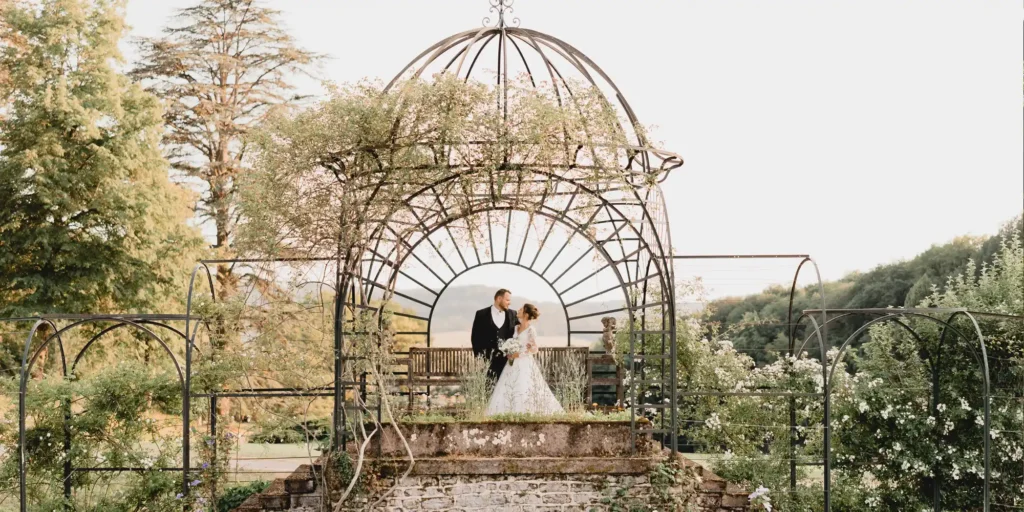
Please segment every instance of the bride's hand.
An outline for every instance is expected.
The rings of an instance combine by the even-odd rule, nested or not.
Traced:
[[[515,353],[507,356],[508,361],[509,360],[513,360],[517,358],[518,358],[519,354],[515,354]]]

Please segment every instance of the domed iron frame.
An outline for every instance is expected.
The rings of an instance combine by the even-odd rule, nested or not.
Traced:
[[[665,203],[659,184],[684,162],[679,155],[650,145],[634,111],[608,74],[578,49],[553,36],[516,26],[510,0],[491,0],[492,11],[498,13],[496,26],[463,31],[431,45],[404,67],[383,89],[389,94],[404,80],[445,73],[469,82],[488,49],[494,49],[497,107],[507,119],[512,59],[517,58],[531,87],[548,87],[562,108],[571,108],[577,92],[569,72],[583,78],[583,86],[612,93],[605,101],[624,116],[618,128],[630,143],[614,149],[622,155],[615,175],[594,184],[581,179],[582,169],[528,166],[508,162],[499,169],[484,171],[453,163],[445,177],[424,185],[404,199],[404,210],[387,219],[381,219],[358,275],[338,277],[343,299],[354,308],[366,307],[390,292],[429,308],[427,317],[395,313],[426,322],[425,343],[431,345],[430,329],[438,300],[451,283],[467,272],[488,265],[510,265],[530,271],[551,287],[566,313],[567,346],[574,335],[601,334],[575,325],[601,315],[626,315],[630,347],[624,363],[632,374],[627,390],[632,436],[652,434],[676,451],[676,313],[671,241]],[[488,254],[473,243],[473,251],[462,251],[451,229],[454,223],[485,215]],[[548,223],[538,245],[527,250],[526,238],[518,248],[508,239],[515,211],[528,214],[527,234],[538,217]],[[615,276],[617,285],[573,300],[565,296],[589,278],[610,269]],[[573,314],[573,307],[616,290],[622,293],[622,306],[604,311]],[[581,239],[589,246],[559,273],[551,270],[572,242]],[[392,290],[399,274],[433,297],[427,302]],[[438,284],[425,284],[402,270],[410,256],[427,269]],[[592,252],[604,263],[574,284],[562,283],[563,278],[584,266]],[[540,259],[557,225],[569,231],[552,259]],[[637,352],[636,339],[659,339],[657,353]],[[492,214],[504,215],[507,225],[504,240],[494,235]],[[344,422],[343,388],[336,389],[336,418]],[[525,183],[547,182],[549,186],[541,195],[523,190]],[[439,238],[452,245],[456,254],[444,254],[436,248]],[[539,61],[547,75],[545,81],[531,65],[527,55],[532,49],[534,66]],[[392,226],[396,222],[419,227],[399,234]],[[336,352],[343,356],[345,331],[339,331]],[[467,177],[474,177],[474,189],[467,190],[457,186]],[[432,269],[424,252],[444,263]],[[658,425],[636,421],[643,416],[657,417]],[[358,290],[345,284],[351,279],[359,284]],[[658,372],[646,371],[656,365]]]

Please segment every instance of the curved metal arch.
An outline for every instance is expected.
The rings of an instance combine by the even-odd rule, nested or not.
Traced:
[[[636,207],[641,208],[643,212],[642,219],[637,220],[626,215],[615,205],[602,196],[600,192],[596,191],[574,179],[551,172],[539,170],[530,170],[530,172],[560,183],[566,183],[575,188],[574,195],[582,191],[587,196],[599,201],[598,210],[602,207],[614,212],[625,221],[641,243],[657,262],[659,271],[663,271],[662,266],[666,265],[664,247],[659,247],[660,251],[656,253],[650,249],[650,245],[638,229],[645,223],[649,223],[655,235],[656,241],[660,241],[653,217],[647,207],[647,203],[636,190],[632,191],[637,201]],[[488,171],[477,169],[471,169],[454,173],[429,184],[410,194],[404,201],[407,209],[418,218],[410,201],[448,182],[456,179],[483,173]],[[383,233],[388,227],[390,217],[380,222],[380,226],[373,231],[371,238],[377,240],[375,251],[379,248]],[[420,219],[421,227],[426,228],[424,221]],[[450,218],[451,214],[446,214],[445,218]],[[545,208],[542,203],[538,208]],[[392,254],[397,249],[392,248]]]
[[[922,347],[924,343],[918,332],[901,320],[902,315],[893,315],[878,318],[868,322],[868,324],[876,323],[889,322],[893,323],[901,327]],[[849,347],[848,344],[853,342],[863,334],[867,330],[863,328],[855,332],[856,338],[852,335],[842,346],[834,361],[831,364],[831,368],[828,375],[830,383],[842,357]]]
[[[843,313],[829,318],[823,323],[823,325],[832,323],[841,319],[855,315],[852,313]],[[794,350],[792,354],[800,354],[807,348],[807,344],[811,338],[815,333],[813,330],[812,333],[807,336],[801,344],[799,349]],[[793,325],[794,328],[800,326],[801,321],[812,316],[806,312],[801,314]]]
[[[141,329],[145,329],[152,337],[157,335],[145,326],[149,325],[166,328],[183,338],[187,344],[188,340],[181,331],[174,328],[158,322],[146,321],[134,321],[123,319],[118,319],[116,324],[104,328],[99,332],[90,338],[77,353],[72,363],[71,370],[73,373],[79,362],[89,348],[102,337],[108,333],[123,327],[135,327]],[[184,384],[182,372],[179,363],[167,344],[158,337],[156,339],[168,354],[174,364],[179,375],[179,380]]]
[[[792,321],[793,307],[797,285],[800,273],[804,265],[809,262],[814,266],[818,280],[819,290],[822,302],[822,311],[826,311],[827,307],[823,285],[820,275],[820,271],[816,263],[811,257],[806,257],[801,260],[796,269],[790,291],[787,320],[787,325],[789,337],[790,351],[790,356],[794,356],[795,328],[796,327]],[[803,314],[798,318],[797,323],[807,315]],[[823,323],[827,324],[829,320],[826,318]]]
[[[410,253],[424,241],[429,241],[429,237],[442,229],[445,229],[456,221],[494,211],[501,211],[530,213],[534,217],[538,215],[544,217],[551,219],[554,223],[559,223],[571,229],[574,236],[580,233],[591,245],[591,250],[600,247],[605,243],[619,241],[620,248],[624,254],[628,254],[625,249],[620,238],[610,238],[602,242],[599,242],[584,231],[588,225],[579,224],[575,219],[558,214],[556,210],[546,205],[540,205],[537,210],[525,210],[512,205],[492,206],[481,203],[482,207],[467,212],[463,211],[456,215],[449,215],[443,220],[428,227],[424,225],[420,232],[423,236],[412,244],[407,244],[409,248]],[[382,265],[378,270],[375,278],[379,278],[384,267],[390,265]],[[392,248],[391,252],[383,256],[390,260],[389,256],[397,252],[396,248]],[[632,227],[636,227],[627,219],[622,219],[621,222]],[[564,275],[564,271],[559,277],[549,283],[553,285],[559,281]],[[459,274],[448,263],[448,265],[453,274]],[[447,282],[439,276],[435,275],[441,283]],[[556,260],[559,255],[556,255],[549,264],[549,266]],[[438,253],[446,262],[447,263],[447,259],[442,254]],[[543,243],[536,253],[539,253],[543,248]],[[451,235],[452,243],[458,243]],[[643,248],[649,253],[651,252],[645,245]],[[580,260],[576,260],[570,267],[574,266]],[[618,235],[622,228],[619,228],[615,234]],[[493,255],[492,256],[492,261],[498,262]],[[484,262],[479,257],[477,261]],[[555,213],[550,213],[544,210],[548,210]],[[651,260],[658,259],[654,256]],[[567,242],[564,246],[569,246]],[[600,210],[599,206],[596,210]],[[639,248],[636,252],[640,252]],[[615,260],[607,260],[610,262]]]
[[[823,418],[822,423],[824,431],[823,448],[824,455],[823,466],[823,479],[824,511],[829,512],[831,508],[831,464],[830,460],[831,444],[831,410],[828,369],[825,346],[827,342],[822,330],[828,329],[824,322],[819,326],[817,320],[812,316],[807,316],[814,326],[814,332],[819,333],[817,337],[820,349],[820,358],[822,365],[823,387]]]
[[[554,76],[564,83],[563,75],[556,64],[549,59],[541,47],[545,47],[558,55],[580,74],[592,86],[600,90],[601,85],[595,75],[614,93],[614,101],[606,98],[609,104],[616,103],[620,106],[628,121],[628,126],[620,122],[622,132],[637,141],[636,153],[640,155],[642,165],[646,173],[655,172],[661,174],[657,182],[663,182],[670,170],[683,164],[683,159],[677,154],[651,147],[640,127],[639,120],[634,111],[622,92],[606,72],[584,53],[562,40],[535,30],[504,26],[498,27],[467,30],[448,37],[427,48],[402,68],[384,88],[385,93],[389,93],[404,76],[410,75],[412,79],[419,79],[428,68],[452,50],[461,45],[441,71],[448,72],[456,61],[455,76],[460,74],[466,57],[481,39],[487,38],[486,42],[497,37],[503,42],[506,38],[515,45],[532,84],[536,87],[537,83],[517,40],[534,50],[544,63],[552,79],[552,83],[561,104],[561,95]],[[650,159],[653,153],[664,161],[678,162],[666,167],[663,162],[661,168],[655,170]],[[499,85],[507,89],[508,75],[507,64],[499,69]],[[478,51],[466,74],[465,80],[469,80],[477,60],[487,45],[485,43]],[[499,49],[499,59],[504,57]],[[572,95],[567,85],[567,92]]]
[[[39,327],[43,325],[48,325],[53,329],[55,334],[41,344],[44,348],[55,337],[58,344],[61,361],[62,377],[67,380],[69,374],[67,364],[66,352],[56,324],[52,320],[39,317],[35,317],[35,321],[26,338],[19,375],[19,393],[18,397],[19,409],[19,499],[20,511],[25,512],[27,505],[27,485],[26,476],[27,458],[24,452],[24,437],[26,426],[26,417],[25,404],[27,396],[27,379],[29,371],[28,364],[31,343]],[[71,490],[70,484],[71,464],[70,458],[66,458],[63,466],[64,486],[64,496],[70,496]],[[64,436],[65,450],[70,450],[69,441],[70,432],[65,421],[64,428]],[[69,404],[61,404],[65,411],[65,420],[69,412]],[[16,318],[9,321],[27,321],[33,318]],[[34,362],[35,355],[31,358]]]
[[[824,370],[827,363],[827,352],[825,348],[828,324],[841,316],[830,319],[827,315],[827,302],[819,267],[811,257],[805,256],[800,262],[795,270],[790,292],[787,313],[787,329],[790,357],[796,357],[796,353],[802,353],[812,335],[818,338],[820,352],[819,356]],[[794,325],[792,319],[794,302],[800,273],[806,263],[811,263],[815,270],[821,300],[822,322],[820,328],[816,325],[814,331],[804,340],[799,351],[794,351],[796,326],[805,318],[810,318],[813,324],[818,323],[812,316],[802,312]],[[797,467],[795,454],[796,442],[796,417],[795,402],[791,398],[789,402],[790,436],[790,488],[795,489],[797,482]],[[826,505],[826,511],[830,506],[830,480],[826,478],[824,489]],[[826,410],[830,408],[826,394],[824,406]],[[826,460],[826,473],[830,473],[830,466]],[[829,424],[825,423],[825,429],[829,428]],[[824,333],[818,329],[827,329]],[[823,384],[828,382],[824,379]]]
[[[950,321],[958,315],[966,316],[973,326],[978,337],[981,353],[982,367],[985,381],[984,398],[984,424],[983,428],[984,446],[984,463],[983,496],[983,506],[987,512],[990,504],[990,490],[991,470],[990,466],[991,450],[991,404],[991,385],[988,361],[987,349],[981,328],[973,314],[966,310],[955,313],[950,317]]]
[[[591,246],[598,250],[615,273],[626,302],[627,307],[623,309],[628,312],[628,318],[631,333],[636,333],[637,329],[636,320],[636,308],[629,286],[640,283],[644,284],[655,277],[661,279],[663,286],[667,293],[667,297],[654,305],[662,307],[665,311],[661,322],[674,326],[675,316],[675,306],[673,298],[674,284],[671,280],[671,272],[665,270],[663,266],[671,262],[663,255],[658,255],[652,250],[648,238],[638,236],[636,240],[640,248],[631,255],[644,251],[648,252],[651,256],[648,261],[648,268],[653,264],[658,272],[634,283],[628,283],[628,280],[623,278],[620,270],[615,264],[616,260],[607,253],[602,244],[588,234],[585,229],[576,228],[575,232],[589,241]],[[391,267],[389,283],[397,277],[403,263],[410,255],[414,255],[415,248],[424,241],[429,241],[429,236],[445,227],[456,220],[466,217],[502,210],[521,210],[514,205],[500,206],[485,201],[478,203],[478,208],[460,211],[454,215],[443,211],[443,221],[434,223],[431,227],[427,227],[423,219],[414,211],[414,207],[409,204],[410,199],[406,199],[406,205],[417,220],[422,236],[411,245],[403,241],[400,236],[392,231],[399,239],[394,241],[390,251],[384,254],[380,254],[373,250],[374,254],[379,254],[384,260],[376,270],[375,280],[380,280],[380,274],[384,272],[386,267]],[[594,217],[603,208],[609,211],[614,210],[623,221],[624,227],[628,226],[635,231],[637,227],[637,221],[630,217],[625,215],[605,198],[595,193],[590,193],[601,203],[594,206]],[[555,222],[559,222],[572,227],[579,223],[576,219],[547,212],[550,208],[541,204],[532,214],[551,218]],[[644,214],[639,222],[645,224],[650,222],[652,233],[656,241],[660,242],[653,217],[647,209],[645,201],[638,199],[637,206],[643,210]],[[670,361],[670,365],[675,366],[675,356],[676,345],[674,328],[668,330],[667,338]],[[403,243],[408,248],[398,261],[391,263],[392,257]],[[670,441],[675,449],[677,440],[674,431],[675,420],[673,411],[671,420],[672,428],[669,435]],[[675,372],[671,372],[668,384],[671,388],[670,395],[674,397],[678,391],[675,387]],[[385,222],[378,229],[376,248],[379,248],[383,232],[388,227]],[[649,290],[644,285],[639,300],[647,304]],[[373,290],[367,285],[367,290],[364,294],[364,302],[372,297]],[[438,185],[433,183],[422,188],[418,193],[422,194],[427,190],[432,190]],[[590,189],[576,183],[571,183],[576,186],[575,194],[581,189],[586,193]],[[438,280],[446,285],[456,278],[444,279],[435,273]],[[636,408],[631,407],[631,419],[635,422]],[[560,176],[552,175],[552,179],[556,180],[569,181]],[[631,388],[631,403],[636,403],[635,396]],[[442,181],[453,179],[458,176],[448,176]],[[593,220],[593,216],[587,222],[587,226]],[[358,276],[353,276],[352,279],[358,279]],[[456,276],[460,273],[452,271]],[[631,256],[627,254],[626,261]],[[631,334],[631,347],[633,338]],[[439,255],[444,259],[444,255]]]
[[[478,39],[492,35],[510,38],[517,38],[524,42],[529,38],[548,45],[553,50],[562,52],[568,62],[595,87],[600,87],[586,66],[590,66],[616,94],[616,98],[633,125],[639,124],[634,112],[617,86],[603,70],[587,56],[574,47],[557,38],[541,32],[517,27],[484,27],[486,28],[468,30],[448,37],[429,47],[400,70],[385,88],[385,92],[389,91],[402,77],[415,68],[411,77],[416,78],[422,76],[426,69],[444,54],[458,45],[470,40],[466,48],[458,52],[464,56]],[[637,131],[636,138],[643,146],[646,142],[641,132]],[[502,83],[508,83],[507,70],[498,70],[503,76]],[[422,60],[430,52],[434,52],[428,59]],[[461,65],[455,72],[461,71]],[[552,64],[552,68],[558,68]]]
[[[77,354],[72,366],[73,370],[77,363],[87,349],[103,335],[121,326],[130,325],[141,331],[159,343],[168,355],[175,367],[180,382],[184,384],[185,376],[177,359],[165,341],[157,334],[146,326],[138,322],[122,318],[98,316],[80,320],[62,328],[45,339],[36,349],[24,364],[26,373],[30,371],[36,360],[44,349],[61,334],[77,327],[90,323],[111,321],[119,324],[104,329],[90,340]]]
[[[34,323],[27,336],[23,352],[20,376],[18,405],[19,409],[19,459],[18,463],[20,511],[25,512],[27,508],[27,483],[26,479],[27,457],[25,446],[26,410],[28,364],[31,342],[39,328],[44,325],[53,323],[40,319]]]
[[[63,344],[59,335],[81,325],[98,321],[115,321],[120,322],[115,328],[121,325],[132,325],[157,341],[164,349],[174,364],[182,388],[183,402],[187,407],[189,391],[187,381],[175,356],[161,337],[144,325],[130,320],[111,317],[95,317],[77,321],[59,330],[51,320],[41,319],[34,324],[27,337],[23,354],[19,386],[19,434],[18,439],[19,463],[19,491],[20,507],[23,512],[27,508],[27,483],[26,479],[27,469],[26,428],[26,403],[29,372],[42,351],[54,340],[58,340],[63,359]],[[31,341],[40,326],[45,324],[52,326],[56,331],[46,338],[29,357]],[[184,473],[183,480],[183,489],[187,491],[188,469],[188,440],[184,437],[183,442]],[[112,328],[108,328],[92,338],[78,354],[72,366],[72,372],[83,353],[93,342]],[[69,492],[70,459],[65,464],[65,494]],[[187,432],[188,413],[183,411],[183,426]],[[68,377],[66,359],[64,359],[64,379]],[[65,423],[65,443],[69,442],[66,421]]]
[[[216,301],[216,294],[211,271],[205,262],[201,262],[194,266],[190,276],[188,291],[186,299],[186,319],[185,336],[187,340],[190,336],[190,324],[192,307],[196,277],[200,269],[204,269],[210,291],[211,299]]]
[[[201,262],[193,268],[190,278],[186,303],[185,326],[185,366],[183,388],[182,455],[182,462],[183,472],[181,494],[187,497],[190,493],[189,481],[190,461],[191,432],[189,426],[191,422],[191,385],[193,350],[199,329],[192,329],[191,321],[192,317],[192,305],[195,288],[195,279],[201,267],[204,271],[210,291],[211,299],[216,302],[216,294],[211,271],[205,262]]]
[[[626,303],[630,312],[630,321],[633,321],[632,301],[626,290],[627,281],[623,280],[621,274],[614,264],[615,260],[594,240],[587,234],[581,230],[578,230],[602,255],[609,264],[609,268],[616,274],[624,293]],[[463,218],[477,215],[481,213],[493,211],[522,211],[510,206],[497,208],[489,207],[475,211],[463,212],[462,215],[452,216],[448,218],[446,223],[450,223]],[[393,272],[397,272],[418,245],[429,238],[424,237],[412,244],[409,250],[399,259],[394,263]],[[542,211],[538,210],[535,214],[550,218],[553,222],[560,222],[572,228],[576,229],[573,225],[567,223],[562,219]],[[429,233],[437,232],[445,226],[443,225],[437,225]],[[493,264],[511,264],[511,262],[492,261]],[[537,273],[547,284],[551,285],[543,275]],[[441,281],[446,286],[456,278],[446,281]],[[372,298],[372,294],[366,294],[367,301]],[[560,299],[561,301],[561,293],[555,290]],[[382,265],[381,270],[386,266]],[[528,267],[523,267],[528,269],[533,270]]]
[[[557,173],[531,167],[522,171],[544,177],[559,183],[565,183],[576,188],[577,192],[582,191],[589,197],[600,200],[602,206],[610,206],[622,219],[630,219],[630,217],[623,214],[616,205],[612,204],[603,195],[602,191],[595,190],[574,178],[561,175]],[[434,191],[443,184],[453,180],[481,174],[490,174],[490,169],[470,168],[459,170],[423,186],[418,190],[409,194],[404,200],[407,206],[411,209],[410,201],[426,194],[427,191]],[[634,187],[629,187],[620,190],[630,193],[637,202],[636,206],[641,207],[644,212],[644,219],[640,219],[639,222],[647,221],[654,225],[650,211],[646,206],[648,201],[640,195],[640,191]],[[521,197],[513,193],[510,197]],[[435,192],[435,196],[441,196]]]
[[[881,316],[870,320],[855,331],[840,345],[835,359],[829,372],[829,382],[834,372],[838,362],[849,348],[849,346],[873,325],[904,317],[921,318],[936,323],[952,330],[959,335],[963,337],[963,333],[954,326],[947,322],[922,313],[911,312],[894,309],[892,313],[874,313]],[[988,380],[987,364],[984,365],[985,372],[986,388]],[[984,343],[979,326],[977,333],[981,342]],[[900,323],[905,328],[909,328],[904,324]]]
[[[541,213],[546,209],[555,212],[553,208],[543,204],[538,205],[538,210],[525,210],[514,205],[488,206],[481,202],[482,207],[468,211],[460,211],[457,215],[448,214],[436,223],[428,226],[421,220],[420,225],[422,229],[418,232],[424,236],[409,246],[409,253],[422,242],[429,240],[429,236],[447,227],[455,221],[493,211],[507,211],[512,212],[519,211],[535,215],[539,214],[572,229],[575,233],[582,234],[591,244],[594,249],[602,245],[585,233],[584,229],[587,225],[578,224],[575,219],[554,213]],[[595,208],[596,211],[606,207],[606,210],[613,209],[619,214],[621,221],[639,235],[636,224],[633,220],[621,213],[612,205],[608,209],[606,200],[599,198],[604,202]],[[378,270],[374,278],[378,279],[384,267],[397,265],[391,262],[389,256],[397,251],[394,246],[388,254],[381,254],[374,250],[378,254],[387,260]],[[638,238],[647,251],[652,254],[651,261],[666,259],[663,255],[658,255],[649,249],[649,244],[644,244],[645,240]],[[622,239],[616,238],[610,238],[604,242],[619,240],[621,246]],[[667,275],[659,266],[659,275]],[[557,176],[551,177],[556,180],[561,178]],[[553,284],[560,279],[557,279],[548,284]],[[452,237],[453,244],[458,242]],[[380,235],[374,236],[380,241]],[[459,271],[452,273],[458,275]],[[381,228],[379,232],[387,228]],[[446,282],[439,278],[442,283]],[[407,205],[410,210],[413,208]],[[444,259],[444,255],[439,255]],[[624,253],[625,249],[621,247]]]
[[[987,351],[981,329],[973,315],[964,309],[954,313],[951,318],[961,313],[970,320],[975,329],[982,352],[979,363],[983,378],[983,406],[984,410],[983,441],[983,461],[985,472],[983,480],[983,510],[988,511],[990,507],[990,464],[991,460],[990,431],[990,406],[991,384],[988,363]],[[826,381],[825,396],[827,406],[831,390],[832,376],[843,354],[852,342],[858,338],[873,325],[906,316],[924,319],[942,325],[944,331],[947,327],[965,339],[962,332],[950,323],[925,314],[898,310],[887,314],[882,312],[874,313],[882,315],[867,322],[850,335],[841,346]],[[828,469],[829,449],[831,433],[830,429],[826,428],[825,437],[826,470]],[[910,328],[899,321],[899,324],[913,332]]]

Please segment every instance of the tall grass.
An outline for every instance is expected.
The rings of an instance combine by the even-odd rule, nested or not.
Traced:
[[[584,355],[572,353],[557,361],[553,364],[552,372],[554,379],[552,383],[553,392],[567,414],[580,414],[586,409],[586,395],[587,377],[586,359]]]
[[[466,419],[479,419],[483,417],[493,388],[493,382],[488,378],[489,360],[481,356],[477,356],[468,362],[462,369],[461,383],[461,391],[464,397],[460,415]]]

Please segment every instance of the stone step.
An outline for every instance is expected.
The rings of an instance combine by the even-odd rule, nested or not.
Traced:
[[[712,492],[721,493],[726,490],[728,483],[721,479],[708,478],[703,477],[700,486],[702,491],[707,492]]]
[[[490,458],[476,458],[441,457],[417,459],[412,475],[467,475],[578,474],[630,475],[643,474],[649,471],[658,463],[657,459],[649,457],[576,457]],[[403,473],[409,462],[404,459],[380,459],[381,469],[388,475]]]
[[[259,494],[259,502],[262,509],[266,511],[287,510],[290,506],[291,502],[289,493],[285,489],[284,479],[274,479],[265,491]]]
[[[740,510],[747,510],[750,505],[749,497],[745,494],[723,494],[720,505],[722,508]]]
[[[233,512],[263,512],[260,504],[260,494],[252,494],[240,505],[236,508],[235,508]]]
[[[289,494],[306,494],[314,492],[317,486],[317,478],[321,473],[315,470],[313,466],[309,464],[302,464],[293,473],[284,479],[284,485],[285,491]]]
[[[298,494],[294,495],[291,495],[291,502],[290,504],[292,509],[302,508],[319,509],[322,502],[322,497],[318,494]]]
[[[645,481],[646,473],[664,458],[649,457],[591,457],[475,458],[447,457],[419,459],[410,477],[456,481],[468,478],[494,478],[494,482],[486,484],[488,490],[474,493],[464,490],[472,485],[453,485],[450,490],[440,483],[434,488],[423,489],[415,486],[393,496],[385,503],[384,510],[401,510],[412,507],[420,511],[464,502],[471,509],[482,507],[489,509],[507,506],[500,501],[508,497],[490,496],[501,491],[503,485],[532,485],[514,481],[518,478],[553,481],[546,487],[547,495],[522,498],[535,501],[537,507],[567,507],[581,496],[572,495],[570,487],[579,484],[568,481],[602,476],[634,490],[649,487],[647,483],[634,485],[634,481]],[[314,511],[321,508],[325,499],[317,479],[322,475],[320,464],[304,464],[286,478],[274,480],[264,492],[250,497],[233,512]],[[743,489],[676,453],[677,463],[701,475],[702,481],[699,489],[698,506],[702,512],[737,512],[749,510],[749,498]],[[405,469],[407,461],[403,459],[381,459],[376,466],[384,476],[401,474]],[[564,498],[571,500],[563,503],[556,500]],[[600,498],[595,490],[593,499]]]
[[[299,509],[319,509],[321,502],[321,497],[318,492],[317,479],[322,476],[322,467],[319,463],[301,465],[287,477],[283,479],[276,479],[261,493],[250,496],[238,507],[232,512],[256,512]]]

